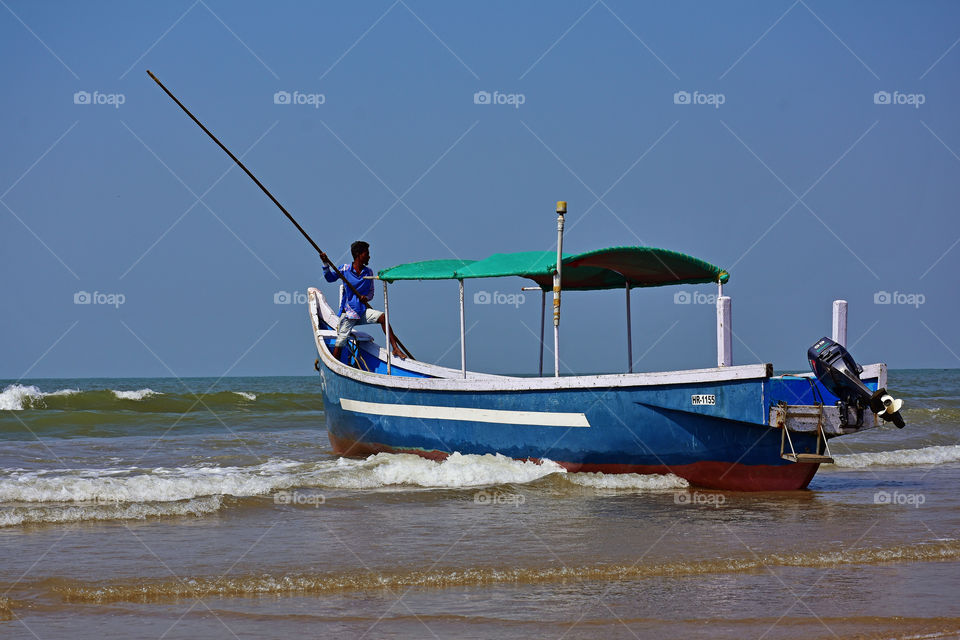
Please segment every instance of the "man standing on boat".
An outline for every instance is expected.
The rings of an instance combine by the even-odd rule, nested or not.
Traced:
[[[344,277],[360,295],[359,299],[349,287],[344,288],[339,310],[338,334],[333,351],[334,357],[339,360],[343,347],[355,326],[359,324],[380,324],[386,336],[386,324],[384,314],[366,305],[374,296],[373,272],[367,265],[370,259],[369,244],[363,241],[355,241],[351,245],[352,264],[344,264],[339,268]],[[323,271],[325,280],[331,283],[338,280],[338,276],[328,265],[329,260],[326,254],[321,251],[320,256],[324,262]],[[395,337],[391,330],[390,341],[393,355],[403,359],[404,355],[397,344]]]

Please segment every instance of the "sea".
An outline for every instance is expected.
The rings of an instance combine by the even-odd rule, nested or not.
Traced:
[[[324,409],[316,377],[0,380],[0,638],[58,639],[159,638],[666,638],[755,639],[815,638],[960,638],[960,370],[894,370],[887,386],[905,402],[906,429],[888,426],[830,441],[835,464],[823,465],[806,491],[761,493],[711,491],[692,487],[676,476],[569,473],[548,459],[537,463],[491,455],[452,455],[442,462],[391,453],[350,459],[333,454],[325,430]]]

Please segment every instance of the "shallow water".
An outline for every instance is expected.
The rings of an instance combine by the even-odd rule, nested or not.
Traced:
[[[893,371],[889,385],[906,403],[907,429],[885,428],[830,441],[838,464],[822,466],[806,492],[752,494],[698,490],[675,476],[572,474],[551,463],[518,462],[497,456],[452,456],[442,463],[389,453],[353,461],[333,456],[323,428],[323,410],[314,378],[237,378],[221,380],[48,380],[0,382],[0,493],[0,635],[5,638],[280,637],[342,633],[350,637],[467,637],[916,638],[960,636],[960,606],[956,601],[960,563],[960,436],[960,371]]]

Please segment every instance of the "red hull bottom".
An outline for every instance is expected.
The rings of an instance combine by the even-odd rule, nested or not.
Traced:
[[[803,463],[793,463],[781,465],[747,465],[726,462],[704,461],[679,466],[612,464],[589,464],[554,461],[571,472],[601,472],[607,474],[627,473],[648,474],[664,474],[671,473],[685,479],[693,485],[705,488],[738,491],[784,491],[805,489],[819,468],[819,464]],[[328,433],[334,452],[343,456],[365,456],[378,453],[407,453],[438,461],[444,460],[449,454],[443,451],[398,448],[377,443],[353,441]]]

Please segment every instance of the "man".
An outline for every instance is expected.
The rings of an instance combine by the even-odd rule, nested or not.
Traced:
[[[344,288],[339,310],[338,333],[333,352],[334,357],[339,360],[344,345],[347,341],[355,325],[379,323],[386,336],[386,321],[383,313],[367,306],[367,302],[374,297],[374,285],[373,280],[365,278],[374,274],[367,265],[370,259],[369,244],[363,241],[355,241],[351,246],[352,264],[343,264],[340,269],[346,279],[360,295],[359,299],[348,286]],[[337,275],[328,265],[329,260],[326,254],[321,251],[320,256],[324,262],[323,271],[325,280],[331,283],[339,279]],[[393,355],[402,358],[406,357],[401,351],[391,330],[390,340]]]

